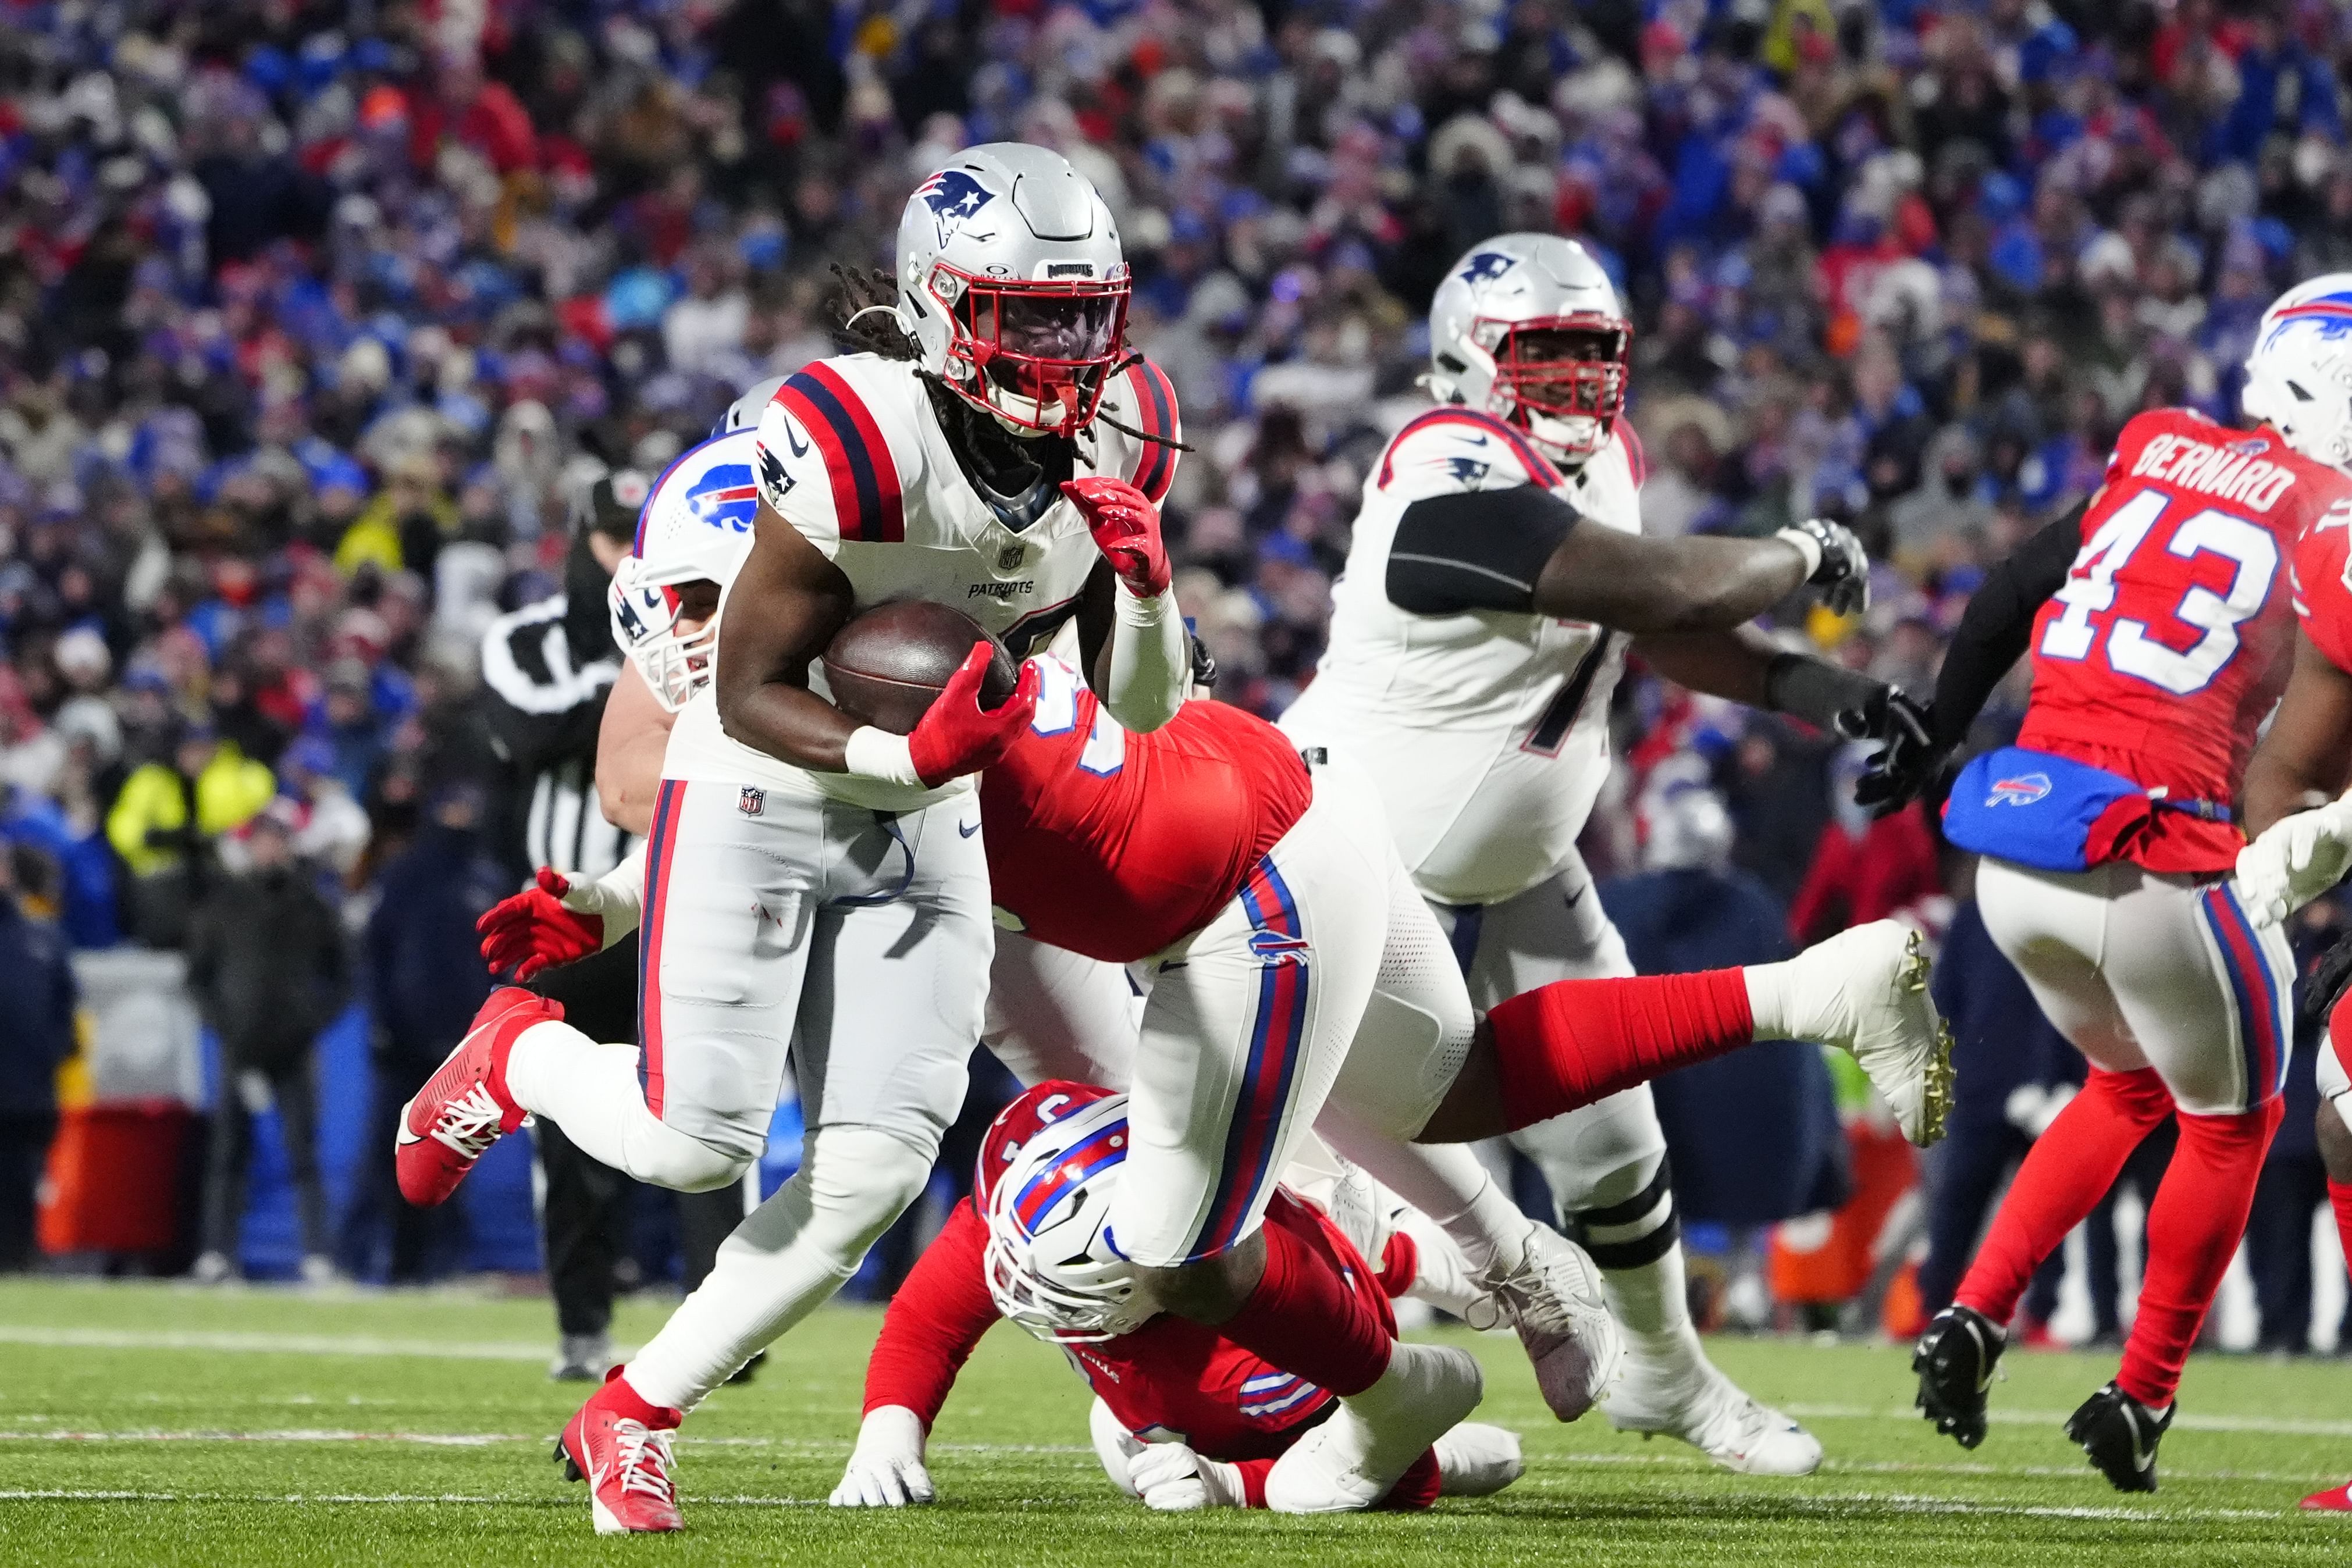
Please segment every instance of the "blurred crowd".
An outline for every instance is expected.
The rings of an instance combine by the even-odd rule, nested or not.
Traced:
[[[217,882],[291,860],[359,926],[384,870],[437,824],[521,875],[499,766],[468,710],[488,620],[559,588],[570,507],[602,471],[658,471],[748,383],[831,351],[828,264],[885,264],[904,196],[951,149],[1011,137],[1055,147],[1095,181],[1118,216],[1138,281],[1129,336],[1172,376],[1192,445],[1166,512],[1183,599],[1221,663],[1223,697],[1273,714],[1311,676],[1364,470],[1418,401],[1431,289],[1472,242],[1509,228],[1579,235],[1615,277],[1635,326],[1631,420],[1648,449],[1648,528],[1759,533],[1812,514],[1853,522],[1881,561],[1874,609],[1857,622],[1795,613],[1782,629],[1920,692],[1983,564],[2096,481],[2116,431],[2137,409],[2184,403],[2228,419],[2258,312],[2290,280],[2352,262],[2352,166],[2342,142],[2352,15],[2323,0],[1982,0],[1933,6],[1906,0],[0,0],[0,815],[18,894],[81,946],[182,944]],[[1668,784],[1718,791],[1737,858],[1810,938],[1897,909],[1946,920],[1947,868],[1924,815],[1869,825],[1838,803],[1858,759],[1824,738],[1675,692],[1637,671],[1620,693],[1624,766],[1593,830],[1598,864],[1639,869],[1645,812]]]

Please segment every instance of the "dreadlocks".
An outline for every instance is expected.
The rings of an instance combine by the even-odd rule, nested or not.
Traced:
[[[896,312],[896,284],[889,271],[878,268],[847,267],[835,264],[829,267],[838,285],[830,302],[836,334],[854,351],[870,352],[885,359],[911,361],[920,357],[918,343],[904,329]]]

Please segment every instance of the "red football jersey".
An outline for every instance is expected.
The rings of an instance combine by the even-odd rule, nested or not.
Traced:
[[[2347,497],[2336,502],[2306,528],[2294,552],[2294,607],[2306,637],[2338,668],[2352,674],[2352,479],[2347,479]]]
[[[1276,727],[1228,704],[1188,701],[1170,723],[1149,735],[1125,732],[1066,663],[1040,656],[1042,685],[1033,726],[981,779],[981,799],[993,902],[1038,941],[1102,960],[1124,964],[1147,958],[1209,923],[1236,894],[1251,869],[1304,813],[1312,796],[1309,776],[1297,750]]]
[[[2234,807],[2259,725],[2282,691],[2291,661],[2290,558],[2305,528],[2348,493],[2345,477],[2291,451],[2275,435],[2231,429],[2186,410],[2163,410],[2137,415],[2122,431],[2101,492],[2083,520],[2084,541],[2066,582],[2039,613],[2032,632],[2032,694],[2018,744],[2074,758],[2123,776],[2173,800]],[[2236,825],[2180,811],[2161,811],[2121,852],[2154,872],[2208,873],[2230,869],[2245,840]]]

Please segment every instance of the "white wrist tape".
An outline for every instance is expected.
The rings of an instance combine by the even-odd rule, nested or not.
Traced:
[[[593,890],[593,909],[604,920],[604,946],[608,948],[637,928],[642,922],[646,850],[644,843],[590,885]]]
[[[1790,528],[1778,530],[1774,537],[1796,547],[1805,559],[1805,575],[1808,580],[1820,568],[1824,556],[1821,542],[1811,535],[1801,529]]]
[[[870,726],[862,726],[854,730],[845,746],[845,770],[857,776],[899,785],[920,788],[923,782],[912,761],[909,738]]]
[[[1114,599],[1117,622],[1120,625],[1149,629],[1158,627],[1171,615],[1176,613],[1173,589],[1148,597],[1137,595],[1122,580],[1115,584]]]

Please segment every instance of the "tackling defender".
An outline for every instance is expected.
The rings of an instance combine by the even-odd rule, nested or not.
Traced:
[[[1139,731],[1162,725],[1181,698],[1191,657],[1153,528],[1150,501],[1171,470],[1176,409],[1156,368],[1120,358],[1129,279],[1110,214],[1087,182],[1050,152],[1005,142],[961,152],[911,196],[900,224],[896,317],[919,351],[908,361],[856,354],[816,362],[789,380],[761,417],[751,476],[760,494],[751,547],[730,591],[748,608],[722,620],[713,683],[677,716],[647,853],[640,1050],[590,1041],[534,998],[503,990],[402,1118],[400,1179],[412,1202],[442,1202],[490,1143],[531,1113],[551,1118],[595,1158],[653,1183],[692,1191],[732,1181],[762,1150],[791,1042],[809,1131],[801,1170],[725,1244],[713,1273],[632,1364],[626,1389],[666,1410],[689,1406],[831,1293],[928,1179],[940,1134],[962,1100],[966,1057],[980,1029],[991,943],[985,861],[969,781],[1031,718],[1033,688],[988,713],[973,701],[982,664],[908,737],[855,725],[809,685],[809,662],[855,609],[908,596],[955,605],[1025,652],[1071,624],[1110,708]],[[618,1480],[611,1433],[574,1423],[568,1443],[593,1476],[597,1528],[676,1527],[675,1508]],[[1139,432],[1099,417],[1113,383],[1141,416]]]
[[[1633,973],[1574,846],[1607,772],[1609,699],[1629,648],[1681,684],[1857,734],[1906,733],[1913,716],[1891,687],[1819,660],[1782,652],[1743,623],[1810,582],[1843,611],[1864,603],[1867,563],[1846,528],[1812,521],[1766,540],[1643,538],[1639,517],[1640,446],[1622,422],[1630,328],[1606,275],[1572,240],[1515,233],[1479,245],[1456,263],[1432,303],[1430,386],[1440,404],[1399,432],[1367,480],[1345,571],[1334,589],[1330,641],[1314,682],[1280,721],[1295,740],[1351,754],[1378,779],[1403,862],[1445,932],[1480,1009],[1554,980]],[[1602,1401],[1613,1427],[1682,1437],[1729,1469],[1753,1473],[1809,1474],[1821,1446],[1792,1421],[1748,1398],[1708,1363],[1690,1322],[1663,1134],[1646,1086],[1512,1139],[1541,1166],[1564,1226],[1589,1246],[1632,1341],[1627,1372]]]
[[[2092,1063],[2088,1082],[2032,1146],[1950,1307],[1931,1322],[1915,1354],[1922,1412],[1967,1448],[1984,1437],[1986,1390],[2027,1278],[2103,1196],[2146,1134],[2176,1113],[2180,1142],[2148,1212],[2147,1275],[2117,1375],[2074,1413],[2065,1429],[2118,1490],[2155,1490],[2158,1443],[2172,1420],[2182,1368],[2245,1225],[2291,1055],[2293,962],[2283,934],[2256,921],[2229,875],[2243,847],[2239,801],[2263,809],[2250,761],[2258,727],[2286,682],[2294,625],[2285,565],[2315,523],[2324,539],[2352,493],[2329,450],[2345,427],[2314,395],[2300,289],[2268,311],[2248,363],[2244,431],[2178,409],[2142,413],[2124,427],[2099,491],[1996,567],[1970,602],[1937,680],[1929,747],[1881,768],[1865,784],[1869,798],[1899,804],[1916,791],[1965,734],[1992,686],[2030,646],[2034,683],[2018,745],[1975,758],[1955,782],[1944,821],[1954,843],[1983,853],[1976,887],[1988,931],[2026,979],[2047,1017]]]
[[[900,1506],[934,1500],[925,1454],[928,1435],[969,1354],[1001,1315],[1063,1350],[1097,1395],[1090,1422],[1097,1453],[1113,1482],[1156,1511],[1267,1506],[1267,1477],[1281,1454],[1332,1413],[1333,1396],[1202,1327],[1165,1314],[1087,1332],[1066,1328],[1056,1303],[1066,1299],[1063,1257],[1088,1253],[1126,1167],[1127,1097],[1086,1083],[1052,1081],[1032,1087],[998,1114],[980,1149],[972,1195],[961,1202],[894,1298],[869,1360],[860,1438],[831,1500],[835,1506]],[[1362,1174],[1337,1166],[1324,1170],[1293,1166],[1267,1206],[1265,1224],[1328,1256],[1352,1287],[1344,1305],[1395,1332],[1390,1299],[1409,1293],[1492,1324],[1504,1316],[1490,1293],[1471,1281],[1448,1240],[1418,1215],[1382,1197]],[[1466,1422],[1436,1437],[1377,1506],[1425,1509],[1437,1495],[1488,1495],[1515,1480],[1522,1469],[1515,1435]]]

